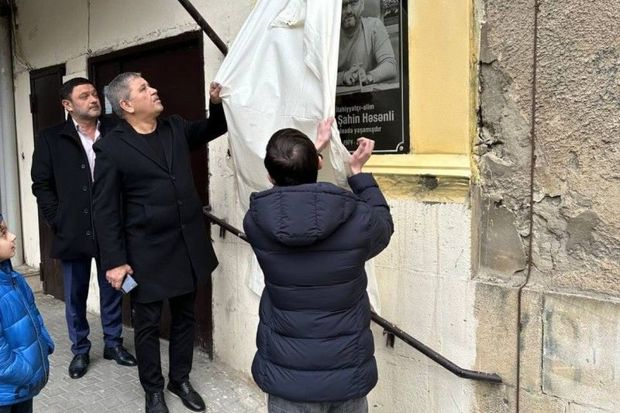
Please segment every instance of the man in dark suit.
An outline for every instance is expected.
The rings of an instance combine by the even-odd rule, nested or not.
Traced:
[[[74,356],[69,368],[70,378],[81,378],[88,370],[90,343],[88,338],[89,328],[86,316],[86,304],[88,293],[92,258],[95,257],[100,291],[100,308],[104,339],[104,358],[116,360],[118,364],[132,366],[136,365],[136,360],[122,345],[121,293],[115,290],[107,283],[100,264],[92,214],[92,188],[95,157],[92,144],[114,127],[114,123],[100,117],[101,107],[96,89],[88,79],[74,78],[63,84],[60,93],[61,103],[69,115],[67,121],[43,131],[36,140],[31,172],[32,180],[32,190],[42,214],[54,233],[51,256],[62,261],[67,326]]]
[[[138,73],[121,73],[108,86],[106,95],[113,109],[123,120],[111,133],[94,146],[97,157],[94,198],[95,224],[102,253],[102,264],[113,287],[119,289],[127,273],[132,274],[138,285],[132,292],[136,351],[140,381],[146,393],[146,412],[168,412],[163,394],[164,380],[161,370],[159,342],[159,326],[163,300],[168,300],[171,312],[170,343],[169,351],[170,363],[168,390],[181,398],[185,406],[194,411],[205,411],[205,405],[201,397],[192,387],[189,380],[193,356],[195,291],[197,284],[205,282],[218,264],[204,224],[200,199],[195,189],[190,162],[190,151],[227,132],[227,126],[221,101],[219,85],[210,84],[210,118],[190,123],[178,116],[158,119],[163,107],[156,90]]]

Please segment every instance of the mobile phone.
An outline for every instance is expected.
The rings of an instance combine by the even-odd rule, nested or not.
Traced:
[[[130,274],[126,274],[123,282],[121,286],[121,291],[125,294],[129,293],[132,290],[138,285],[137,283]]]

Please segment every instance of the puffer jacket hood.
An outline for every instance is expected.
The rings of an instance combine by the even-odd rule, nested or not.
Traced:
[[[251,199],[252,206],[250,212],[256,224],[266,235],[280,243],[290,246],[305,246],[313,244],[330,236],[349,219],[356,207],[358,200],[354,194],[344,191],[331,183],[318,183],[287,187],[278,187],[259,193],[252,194]]]

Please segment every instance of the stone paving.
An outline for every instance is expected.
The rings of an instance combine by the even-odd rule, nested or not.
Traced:
[[[144,394],[138,379],[137,368],[120,366],[113,362],[102,358],[103,347],[100,321],[96,315],[89,314],[90,334],[92,345],[90,355],[91,363],[86,376],[76,380],[68,376],[67,369],[72,357],[64,317],[64,303],[49,296],[36,293],[36,301],[56,345],[56,351],[50,358],[50,378],[48,384],[34,400],[34,411],[46,413],[74,413],[82,412],[93,413],[106,412],[133,413],[144,412]],[[200,351],[195,351],[191,381],[195,388],[203,397],[207,405],[207,412],[228,413],[247,413],[266,412],[265,397],[257,387],[240,374],[232,371],[221,364],[210,360],[206,354]],[[169,392],[165,391],[166,400],[171,413],[191,412],[182,405],[181,401]],[[132,329],[124,329],[125,346],[134,354],[133,333]],[[163,376],[167,378],[167,341],[161,340]]]

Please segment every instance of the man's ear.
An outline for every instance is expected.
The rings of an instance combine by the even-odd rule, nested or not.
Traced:
[[[322,155],[320,154],[318,154],[318,159],[317,170],[321,170],[322,169],[324,160]]]
[[[62,99],[61,102],[62,105],[65,110],[70,113],[73,111],[73,106],[70,100],[66,99]]]
[[[135,110],[130,102],[126,100],[122,100],[118,103],[120,103],[120,106],[125,112],[133,114]]]
[[[270,181],[271,184],[275,186],[276,184],[275,180],[273,180],[273,179],[268,173],[268,177],[267,175],[269,181]]]

